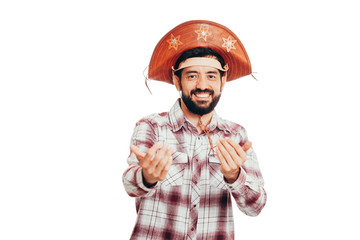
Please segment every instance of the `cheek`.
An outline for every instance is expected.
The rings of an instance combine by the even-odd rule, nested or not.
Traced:
[[[222,88],[221,83],[217,82],[212,84],[211,85],[211,89],[216,93],[220,93],[222,89],[220,88]]]
[[[196,88],[196,84],[191,83],[187,82],[188,83],[181,84],[181,90],[184,92],[189,92],[190,94],[190,91]]]

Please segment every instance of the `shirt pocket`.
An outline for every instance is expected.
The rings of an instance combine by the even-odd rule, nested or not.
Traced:
[[[175,152],[172,156],[173,157],[173,161],[167,174],[167,176],[165,180],[161,184],[163,187],[170,186],[182,185],[186,168],[188,164],[188,155],[184,153],[179,152]]]
[[[220,189],[227,189],[226,186],[223,175],[220,171],[221,164],[217,157],[215,156],[209,156],[209,178],[210,186]]]

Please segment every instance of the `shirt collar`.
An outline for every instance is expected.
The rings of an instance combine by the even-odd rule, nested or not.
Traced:
[[[232,132],[231,131],[231,127],[217,114],[215,110],[214,109],[212,118],[211,120],[207,127],[208,129],[214,131],[217,127],[220,130],[224,131],[228,133]]]
[[[175,103],[171,109],[169,113],[169,117],[170,123],[172,126],[173,131],[175,132],[181,129],[185,124],[185,122],[189,122],[190,125],[190,123],[185,116],[180,106],[180,97]],[[207,127],[209,130],[213,131],[217,128],[221,130],[225,131],[229,133],[231,132],[231,128],[230,127],[223,119],[219,117],[215,110],[214,109],[212,118],[210,122]]]
[[[169,113],[169,117],[170,123],[174,132],[175,132],[181,129],[181,128],[184,124],[186,120],[185,116],[180,106],[180,99],[178,99],[175,103],[171,109]]]

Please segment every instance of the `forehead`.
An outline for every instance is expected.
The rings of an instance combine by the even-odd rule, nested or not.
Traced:
[[[182,73],[184,74],[191,73],[211,73],[220,74],[219,70],[217,68],[206,66],[191,66],[183,69]]]

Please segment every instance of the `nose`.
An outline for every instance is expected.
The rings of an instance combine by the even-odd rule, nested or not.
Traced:
[[[205,76],[201,74],[200,75],[197,82],[197,88],[203,90],[207,89],[207,81]]]

